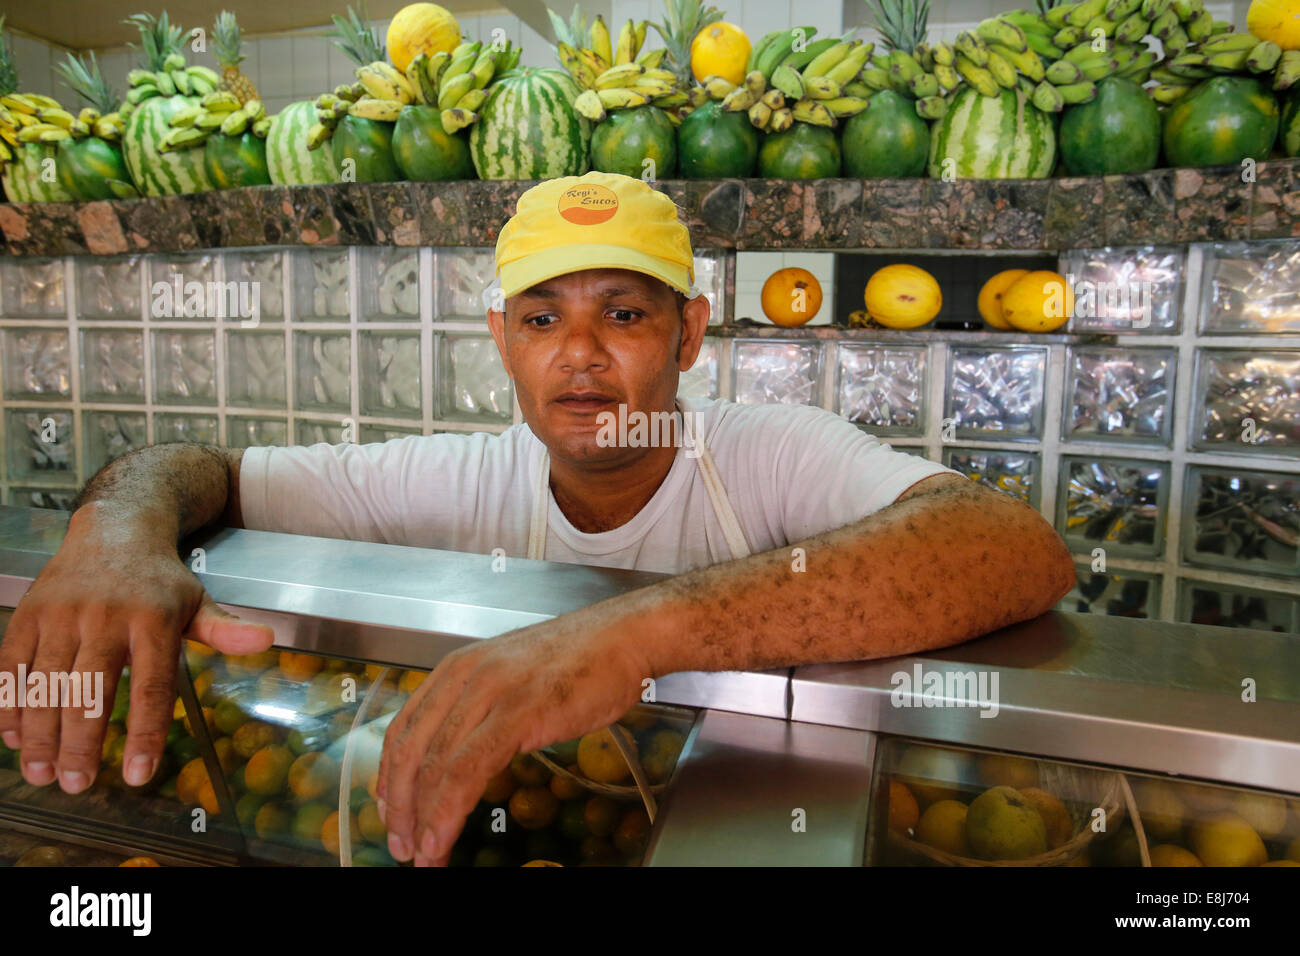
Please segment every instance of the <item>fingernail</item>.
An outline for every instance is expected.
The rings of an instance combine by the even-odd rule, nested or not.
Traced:
[[[127,764],[123,776],[127,784],[133,786],[141,786],[145,784],[152,778],[157,767],[157,759],[142,755],[136,755]]]
[[[421,841],[421,852],[423,856],[430,860],[435,859],[437,854],[437,843],[432,831],[425,831]]]
[[[396,834],[389,834],[388,843],[390,853],[396,860],[403,861],[409,860],[413,854],[410,846],[406,839]]]
[[[12,731],[3,733],[0,737],[7,748],[14,750],[21,750],[21,739],[19,733]]]
[[[83,773],[77,771],[63,772],[59,776],[60,785],[64,792],[71,794],[75,794],[80,792],[85,789],[89,782],[88,777]]]
[[[23,764],[24,775],[28,782],[34,785],[43,786],[53,781],[54,775],[52,764],[45,762],[33,762]]]

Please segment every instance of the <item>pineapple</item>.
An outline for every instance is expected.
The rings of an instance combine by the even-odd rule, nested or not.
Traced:
[[[169,21],[168,15],[165,10],[158,18],[146,13],[134,14],[122,22],[136,26],[141,36],[141,68],[150,72],[165,70],[168,57],[181,54],[183,30],[179,25],[172,25]]]
[[[239,26],[233,12],[223,10],[217,16],[213,31],[214,52],[221,68],[221,88],[234,94],[242,105],[254,100],[261,100],[254,83],[240,70],[239,65],[245,58],[241,50],[242,45]]]
[[[723,12],[711,6],[703,6],[702,0],[665,0],[666,16],[663,24],[650,23],[661,36],[668,51],[668,61],[664,66],[677,74],[680,89],[689,89],[695,84],[690,63],[692,42],[700,30],[722,19]]]
[[[0,14],[0,96],[6,95],[17,92],[19,79],[14,61],[13,54],[4,31],[5,16]]]
[[[120,99],[116,93],[102,75],[93,50],[89,55],[89,69],[80,58],[69,54],[64,63],[56,64],[55,69],[60,75],[68,88],[101,116],[113,114],[117,110]]]
[[[331,18],[337,29],[328,35],[335,38],[335,46],[342,51],[359,66],[386,60],[386,51],[384,43],[379,40],[377,34],[370,29],[368,17],[364,0],[360,1],[356,10],[349,4],[347,19],[336,14]]]
[[[925,42],[928,32],[929,0],[920,0],[919,4],[914,0],[875,0],[874,7],[876,28],[882,36],[887,49],[913,53]]]

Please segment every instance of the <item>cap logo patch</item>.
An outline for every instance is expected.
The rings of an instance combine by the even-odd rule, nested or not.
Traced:
[[[618,196],[610,189],[597,183],[571,187],[563,192],[558,200],[557,209],[562,218],[569,222],[579,225],[597,225],[608,221],[616,214],[619,204]]]

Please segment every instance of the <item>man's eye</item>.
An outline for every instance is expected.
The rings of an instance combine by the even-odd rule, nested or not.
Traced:
[[[622,309],[612,310],[610,314],[620,322],[629,322],[634,320],[638,317],[638,313],[630,310]]]
[[[555,317],[551,313],[532,317],[527,320],[527,324],[533,324],[540,329],[548,326]]]

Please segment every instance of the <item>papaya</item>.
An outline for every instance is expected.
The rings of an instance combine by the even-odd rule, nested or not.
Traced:
[[[917,115],[914,100],[892,91],[881,91],[871,98],[868,108],[849,119],[843,129],[841,145],[845,175],[857,178],[912,178],[925,175],[930,147],[930,125]]]
[[[1073,176],[1095,176],[1136,173],[1153,169],[1158,163],[1161,145],[1161,120],[1158,108],[1141,86],[1126,77],[1110,76],[1097,83],[1098,94],[1090,103],[1068,106],[1062,117],[1059,133],[1060,154],[1066,170]]]
[[[469,147],[467,135],[446,133],[441,121],[441,111],[434,106],[422,105],[408,105],[401,112],[392,132],[392,154],[403,177],[412,181],[436,181],[470,179],[476,178]]]
[[[1181,167],[1236,165],[1249,158],[1262,162],[1267,159],[1277,138],[1280,123],[1278,104],[1272,93],[1253,77],[1237,76],[1221,76],[1206,80],[1167,109],[1164,119],[1163,141],[1166,157],[1171,165]]]
[[[331,139],[331,146],[336,166],[343,181],[370,182],[399,181],[402,175],[394,157],[392,143],[394,124],[348,115],[340,120]]]
[[[204,145],[204,168],[216,189],[271,184],[267,163],[266,141],[251,132],[246,132],[237,136],[218,134],[209,136]]]
[[[719,102],[710,102],[688,114],[677,129],[677,146],[679,175],[685,179],[747,178],[753,175],[759,151],[760,135],[744,112],[730,112],[723,110]]]
[[[593,131],[590,147],[592,169],[603,172],[620,174],[635,178],[668,178],[674,175],[677,163],[676,129],[663,111],[651,105],[636,108],[613,110]]]
[[[841,176],[842,156],[839,143],[832,129],[796,121],[787,131],[768,135],[759,150],[759,173],[762,178],[783,179],[812,179],[835,178]]]
[[[59,183],[75,200],[102,200],[116,198],[106,182],[110,179],[132,182],[120,146],[100,138],[91,136],[78,139],[61,140],[56,158],[56,177]]]

